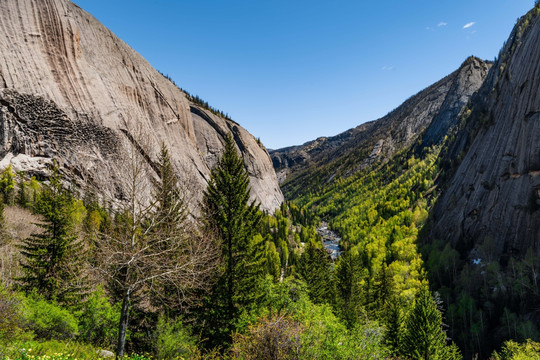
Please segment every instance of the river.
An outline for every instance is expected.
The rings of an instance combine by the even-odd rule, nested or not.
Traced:
[[[337,258],[342,252],[340,245],[341,239],[338,234],[328,228],[328,222],[322,221],[320,226],[317,229],[318,234],[321,236],[323,243],[324,247],[326,248],[332,259],[332,260],[336,260]]]

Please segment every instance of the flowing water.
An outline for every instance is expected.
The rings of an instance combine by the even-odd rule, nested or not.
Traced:
[[[317,229],[318,234],[322,237],[323,244],[327,250],[333,260],[336,260],[337,258],[342,252],[340,245],[341,239],[338,234],[328,228],[328,223],[323,221]]]

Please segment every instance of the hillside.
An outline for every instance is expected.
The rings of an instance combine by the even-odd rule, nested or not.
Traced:
[[[491,64],[470,56],[456,71],[413,96],[397,108],[381,119],[366,123],[333,137],[320,138],[302,145],[270,151],[271,157],[283,190],[287,197],[291,199],[324,185],[336,177],[350,175],[379,161],[388,161],[395,153],[408,148],[416,142],[422,140],[418,137],[425,132],[422,144],[429,146],[442,141],[450,128],[455,125],[460,114],[472,95],[481,85]]]
[[[223,151],[225,134],[232,133],[250,174],[252,197],[260,202],[265,210],[272,211],[280,205],[283,199],[267,150],[256,139],[238,124],[203,107],[157,71],[143,58],[90,15],[68,0],[8,0],[0,2],[0,108],[1,137],[0,156],[5,167],[10,162],[15,169],[43,178],[46,174],[46,164],[56,158],[69,180],[82,188],[89,185],[93,191],[109,201],[121,198],[125,188],[120,160],[132,144],[140,150],[153,168],[162,141],[170,150],[173,164],[181,181],[189,190],[187,196],[196,205],[210,175],[210,171]]]

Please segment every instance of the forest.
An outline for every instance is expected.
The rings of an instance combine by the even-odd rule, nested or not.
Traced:
[[[135,148],[125,159],[128,189],[122,202],[97,201],[98,196],[89,191],[82,197],[64,180],[56,162],[52,165],[50,178],[43,182],[6,168],[0,175],[1,211],[0,359],[87,359],[113,357],[131,359],[462,359],[461,351],[453,340],[459,340],[459,322],[475,324],[483,319],[474,302],[463,295],[465,305],[446,309],[448,292],[432,292],[430,286],[451,275],[460,260],[454,249],[442,249],[442,244],[427,245],[429,276],[417,245],[419,233],[428,221],[428,210],[435,197],[434,180],[439,172],[436,147],[417,158],[404,153],[376,170],[338,179],[326,190],[284,204],[273,215],[263,213],[249,197],[249,178],[231,136],[227,138],[225,151],[212,173],[198,213],[191,212],[174,172],[167,149],[163,144],[158,160],[159,176],[152,179],[149,167]],[[540,356],[540,344],[526,339],[533,338],[537,329],[520,320],[511,307],[505,311],[509,337],[522,342],[507,341],[491,355],[493,359],[526,359]],[[322,218],[330,220],[331,227],[343,235],[343,254],[333,262],[315,229]],[[516,271],[524,274],[535,269],[534,259],[515,264]],[[487,288],[469,282],[490,279],[468,275],[469,285],[482,292]],[[151,187],[152,198],[141,198],[145,187]],[[486,255],[486,271],[495,270]],[[479,340],[462,332],[469,342]],[[489,253],[489,240],[484,246]]]

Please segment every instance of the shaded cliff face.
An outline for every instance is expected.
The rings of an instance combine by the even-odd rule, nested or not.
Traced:
[[[144,137],[146,155],[149,162],[155,161],[161,142],[166,144],[179,177],[195,202],[200,198],[211,171],[224,148],[224,138],[228,132],[232,133],[250,175],[253,198],[261,202],[262,208],[271,211],[278,207],[283,200],[269,155],[264,147],[242,127],[232,121],[224,119],[188,101],[185,94],[155,70],[139,55],[91,16],[68,0],[1,0],[0,5],[0,118],[1,126],[0,164],[11,162],[16,169],[44,175],[44,164],[56,157],[69,179],[80,184],[88,183],[101,193],[110,197],[119,198],[122,192],[122,174],[118,162],[130,144]]]
[[[460,114],[472,95],[482,84],[491,64],[474,57],[469,57],[458,70],[408,99],[400,106],[381,119],[366,123],[333,137],[322,138],[297,146],[270,151],[273,163],[286,196],[293,198],[300,194],[305,186],[299,186],[314,178],[324,184],[339,175],[347,175],[374,163],[379,160],[385,161],[389,159],[398,151],[408,148],[419,139],[419,135],[425,131],[422,143],[426,146],[441,142],[450,128],[456,124]],[[311,184],[309,188],[320,184]]]
[[[459,132],[447,156],[454,159],[462,153],[463,160],[448,183],[447,188],[434,210],[434,227],[430,236],[448,242],[462,251],[462,256],[476,256],[475,248],[487,238],[494,240],[498,258],[522,257],[531,246],[540,256],[540,66],[540,22],[537,15],[530,16],[538,11],[534,10],[528,15],[530,20],[522,19],[511,35],[484,84],[471,104],[472,112],[466,127]]]

